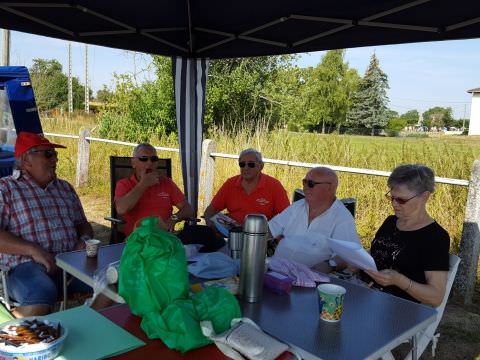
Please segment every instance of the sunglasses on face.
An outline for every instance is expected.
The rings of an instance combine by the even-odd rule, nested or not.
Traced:
[[[240,169],[241,168],[245,168],[243,167],[248,166],[250,168],[255,168],[256,164],[256,162],[247,162],[243,161],[239,162],[239,164]]]
[[[316,182],[312,180],[308,179],[303,179],[302,182],[303,186],[308,186],[308,188],[313,188],[317,185],[324,184],[331,184],[331,182]]]
[[[392,202],[395,201],[397,204],[402,205],[406,204],[407,202],[420,195],[421,194],[417,194],[407,199],[402,198],[390,195],[390,191],[385,194],[385,197]]]
[[[44,157],[47,159],[49,159],[55,156],[55,158],[58,154],[59,153],[55,150],[51,149],[48,149],[44,150],[32,150],[28,152],[31,153],[43,153]]]
[[[159,161],[159,157],[157,156],[139,156],[141,157],[136,157],[139,161],[143,162],[147,162],[149,159],[151,163]]]

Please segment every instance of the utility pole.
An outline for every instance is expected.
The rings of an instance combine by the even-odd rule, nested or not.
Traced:
[[[72,76],[72,61],[71,46],[71,42],[69,42],[68,47],[68,111],[70,115],[73,111],[73,95]]]
[[[89,89],[88,82],[89,84],[88,77],[88,46],[89,45],[85,44],[85,113],[89,114]]]
[[[4,29],[3,32],[3,42],[2,61],[2,66],[9,66],[10,64],[10,30]]]
[[[464,107],[463,121],[462,128],[462,133],[465,129],[466,111],[467,104],[465,102]]]

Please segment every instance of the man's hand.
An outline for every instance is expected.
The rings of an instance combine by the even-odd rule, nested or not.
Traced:
[[[155,171],[147,172],[147,169],[144,169],[140,175],[140,179],[139,183],[142,187],[146,188],[150,187],[159,183],[159,180],[160,176],[157,171]]]
[[[84,250],[86,247],[85,241],[81,239],[80,241],[79,239],[75,245],[73,250]]]
[[[170,231],[170,226],[169,222],[165,222],[161,217],[158,217],[158,226],[162,229],[168,231]]]
[[[176,223],[178,222],[171,218],[169,218],[165,223],[165,225],[167,229],[169,232],[173,232],[175,228]]]
[[[51,274],[55,272],[57,269],[53,255],[47,252],[37,245],[35,245],[32,249],[30,255],[34,261],[45,266],[47,273]]]

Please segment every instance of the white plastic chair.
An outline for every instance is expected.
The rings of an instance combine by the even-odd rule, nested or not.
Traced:
[[[7,275],[10,269],[9,267],[2,265],[0,265],[0,274],[2,290],[0,294],[0,302],[5,306],[8,311],[11,311],[13,307],[18,306],[19,304],[15,302],[9,297],[7,283]]]
[[[437,319],[424,330],[416,334],[417,346],[417,358],[421,357],[431,340],[432,344],[432,357],[435,357],[435,351],[440,333],[435,333],[442,318],[443,314],[458,268],[458,266],[461,260],[457,255],[450,254],[449,259],[449,269],[444,297],[441,304],[436,308],[437,312]],[[395,359],[390,351],[382,355],[382,360],[393,360]],[[407,354],[404,360],[412,360],[412,350]]]

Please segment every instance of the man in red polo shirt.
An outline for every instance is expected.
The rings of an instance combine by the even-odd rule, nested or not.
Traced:
[[[241,152],[239,158],[240,175],[229,178],[222,186],[213,199],[211,203],[205,211],[205,218],[208,225],[213,226],[210,218],[220,211],[226,209],[230,217],[240,224],[243,224],[245,216],[252,213],[257,213],[264,214],[269,220],[289,206],[289,202],[287,194],[284,188],[280,182],[272,177],[262,173],[264,165],[261,153],[253,149],[246,149]]]
[[[132,164],[134,171],[131,177],[119,180],[115,189],[115,202],[117,213],[126,221],[125,228],[125,235],[128,237],[133,230],[137,222],[143,218],[151,216],[158,216],[161,227],[167,230],[172,230],[176,222],[195,216],[192,206],[185,199],[184,195],[175,183],[169,178],[165,176],[160,176],[156,170],[158,158],[155,147],[147,143],[143,143],[136,146],[133,153]],[[174,206],[180,210],[174,215],[172,214]]]
[[[160,176],[156,170],[158,158],[155,147],[147,143],[143,143],[136,146],[133,152],[132,165],[134,172],[131,177],[119,180],[115,189],[115,204],[117,212],[126,222],[125,227],[125,234],[127,238],[134,229],[138,221],[146,217],[156,216],[159,220],[159,226],[168,231],[174,231],[175,223],[195,217],[193,208],[186,200],[184,195],[175,183],[169,178],[165,176]],[[223,240],[216,237],[212,229],[205,226],[185,224],[183,230],[176,234],[184,244],[200,244],[204,245],[200,251],[205,252],[217,250],[225,244]],[[173,207],[179,210],[173,215]]]

